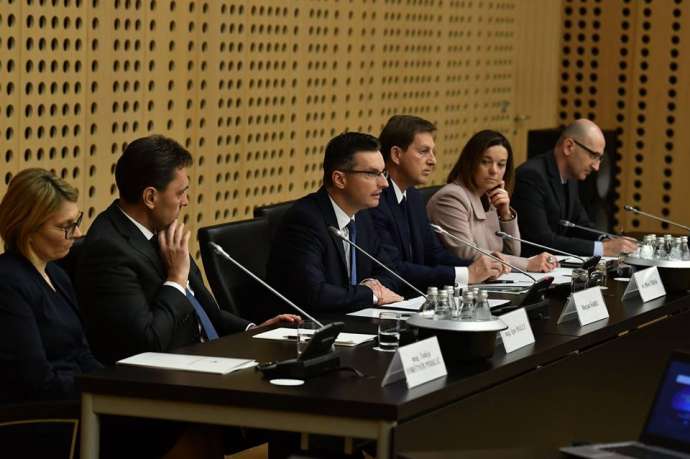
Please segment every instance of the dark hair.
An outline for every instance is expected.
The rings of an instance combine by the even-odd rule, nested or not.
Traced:
[[[126,148],[116,165],[115,176],[121,199],[132,204],[139,202],[142,198],[143,190],[151,186],[160,191],[164,190],[173,180],[178,169],[191,166],[193,162],[190,153],[174,140],[160,135],[153,135],[134,140]]]
[[[413,141],[416,134],[429,132],[433,134],[436,130],[435,125],[429,121],[413,115],[395,115],[388,120],[378,137],[381,144],[381,151],[385,161],[389,161],[391,149],[396,146],[405,151]]]
[[[378,141],[375,137],[368,134],[356,132],[347,132],[338,135],[330,140],[326,147],[323,164],[323,169],[324,173],[323,177],[324,185],[328,186],[332,186],[332,173],[336,170],[347,170],[351,169],[354,163],[354,155],[359,152],[376,152],[380,150],[380,145]]]
[[[465,145],[456,163],[450,173],[447,179],[447,183],[454,182],[459,179],[462,184],[469,189],[474,191],[476,188],[473,177],[481,159],[483,153],[492,146],[502,146],[508,151],[508,156],[504,178],[506,189],[511,190],[513,175],[513,157],[512,148],[507,138],[497,131],[489,130],[483,130],[473,135]]]

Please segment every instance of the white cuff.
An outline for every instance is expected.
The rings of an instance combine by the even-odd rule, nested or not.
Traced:
[[[467,267],[455,267],[455,281],[456,285],[463,287],[467,286],[469,282],[469,271]]]
[[[603,256],[603,242],[599,241],[594,241],[594,245],[593,256]]]

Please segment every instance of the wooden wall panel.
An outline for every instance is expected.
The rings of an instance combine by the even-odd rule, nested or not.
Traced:
[[[556,67],[556,54],[545,44],[538,59],[532,53],[536,42],[557,42],[560,10],[545,0],[538,0],[544,14],[535,14],[535,3],[512,0],[355,0],[349,1],[211,0],[62,0],[58,2],[0,0],[0,192],[18,170],[35,165],[49,168],[79,187],[87,224],[118,196],[113,174],[115,162],[129,141],[153,132],[173,137],[191,151],[196,161],[190,171],[191,201],[182,218],[192,228],[251,217],[256,206],[294,199],[320,186],[323,150],[329,138],[346,130],[361,130],[377,135],[388,118],[395,113],[413,113],[437,122],[439,162],[433,183],[443,183],[463,144],[478,129],[495,128],[516,140],[516,82],[532,84],[531,94],[520,103],[535,121],[533,127],[551,127],[556,96],[548,82]],[[517,56],[532,56],[532,65],[518,65]],[[525,26],[545,33],[524,35]]]
[[[690,4],[687,0],[645,1],[614,0],[605,2],[565,0],[563,4],[563,30],[561,72],[560,120],[563,125],[582,115],[591,118],[604,128],[617,130],[621,142],[618,154],[617,218],[622,229],[659,233],[668,232],[669,227],[646,218],[639,218],[622,210],[624,204],[630,204],[648,212],[666,217],[686,224],[690,223],[690,211],[685,200],[690,190],[690,183],[682,177],[682,171],[688,168],[690,144],[690,132],[680,127],[688,125],[690,95],[686,84],[690,63],[681,57],[687,54],[687,43],[690,38]]]

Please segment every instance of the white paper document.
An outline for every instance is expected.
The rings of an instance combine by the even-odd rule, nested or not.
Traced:
[[[383,308],[404,309],[405,310],[419,311],[424,303],[425,302],[425,298],[421,296],[414,298],[397,302],[384,305],[380,305]]]
[[[117,364],[137,366],[152,368],[181,370],[217,374],[226,374],[246,368],[252,367],[256,365],[256,361],[248,359],[242,359],[213,357],[193,355],[146,352],[123,359],[117,362]]]
[[[378,318],[381,312],[396,312],[389,309],[371,308],[366,308],[353,312],[346,314],[350,316],[373,318]],[[489,299],[489,304],[490,308],[492,308],[506,304],[511,301],[504,299]],[[413,311],[398,311],[401,320],[406,320],[410,317],[416,312]]]
[[[296,341],[297,337],[297,330],[294,328],[287,328],[281,327],[264,332],[253,336],[255,338],[288,341]],[[371,334],[349,333],[341,332],[336,339],[334,345],[341,346],[352,347],[374,339],[376,335]],[[315,330],[303,330],[303,334],[313,334]]]

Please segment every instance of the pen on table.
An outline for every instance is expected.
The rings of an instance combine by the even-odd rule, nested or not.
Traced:
[[[486,284],[511,284],[515,282],[512,280],[490,280],[483,282]]]

